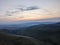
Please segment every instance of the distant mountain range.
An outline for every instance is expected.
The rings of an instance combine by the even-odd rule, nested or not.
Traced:
[[[49,22],[60,22],[60,17],[54,17],[56,18],[52,18],[42,19],[36,20],[38,21]]]
[[[44,19],[36,20],[32,21],[34,20],[27,21],[29,20],[25,21],[18,21],[10,23],[4,24],[0,24],[0,29],[4,29],[2,28],[7,29],[9,29],[14,30],[19,28],[28,27],[41,24],[51,24],[55,23],[60,22],[60,17],[56,17],[58,18],[52,18]]]
[[[55,22],[41,22],[38,21],[34,22],[29,22],[23,23],[11,24],[2,24],[0,25],[0,29],[4,29],[3,28],[7,29],[8,27],[8,29],[12,28],[16,28],[14,29],[19,28],[28,27],[41,24],[48,24],[57,23]]]

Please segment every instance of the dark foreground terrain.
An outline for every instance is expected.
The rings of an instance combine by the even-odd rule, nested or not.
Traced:
[[[39,41],[31,37],[24,36],[11,34],[3,33],[4,32],[0,33],[0,45],[39,45]]]
[[[49,41],[43,40],[45,41],[41,40],[41,41],[33,38],[31,37],[24,36],[11,34],[3,33],[4,32],[0,33],[0,45],[57,45],[50,40]]]
[[[0,45],[60,45],[60,21],[59,23],[51,24],[45,24],[32,26],[31,27],[23,28],[16,30],[2,29],[0,31]]]

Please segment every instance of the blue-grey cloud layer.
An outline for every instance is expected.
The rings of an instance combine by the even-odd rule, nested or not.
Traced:
[[[51,14],[51,12],[49,10],[41,8],[37,6],[31,6],[27,7],[23,6],[25,7],[20,6],[18,7],[13,10],[6,11],[6,15],[8,16],[12,16],[14,14],[19,13],[17,12],[21,13],[19,12],[30,11],[40,9],[44,10],[44,11],[49,13],[50,16]]]
[[[27,11],[39,9],[39,7],[33,6],[29,7],[23,8],[16,8],[22,11]]]
[[[15,8],[15,11],[11,10],[12,11],[8,10],[10,11],[6,11],[6,15],[8,16],[12,16],[12,14],[19,12],[28,11],[32,10],[36,10],[40,8],[36,6],[31,6],[29,7],[24,7],[26,8],[22,7],[24,8],[21,7],[17,8],[19,7]]]

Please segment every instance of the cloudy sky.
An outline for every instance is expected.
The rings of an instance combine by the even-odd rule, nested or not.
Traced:
[[[44,19],[49,18],[60,17],[60,0],[0,0],[0,22],[8,21],[12,21],[25,20],[31,20]]]

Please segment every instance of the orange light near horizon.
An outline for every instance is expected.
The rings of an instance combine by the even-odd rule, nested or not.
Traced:
[[[16,21],[23,20],[38,20],[43,19],[54,18],[59,16],[54,16],[48,15],[42,16],[42,15],[38,17],[29,17],[21,18],[17,17],[13,19]]]
[[[37,10],[32,10],[34,11],[29,11],[21,12],[14,14],[11,16],[6,16],[2,18],[0,18],[1,21],[13,21],[26,20],[36,20],[45,19],[49,18],[60,17],[59,13],[60,14],[59,12],[55,12],[51,14],[49,12],[48,15],[45,11],[41,10],[43,11]],[[58,14],[58,15],[57,16],[57,14]]]

